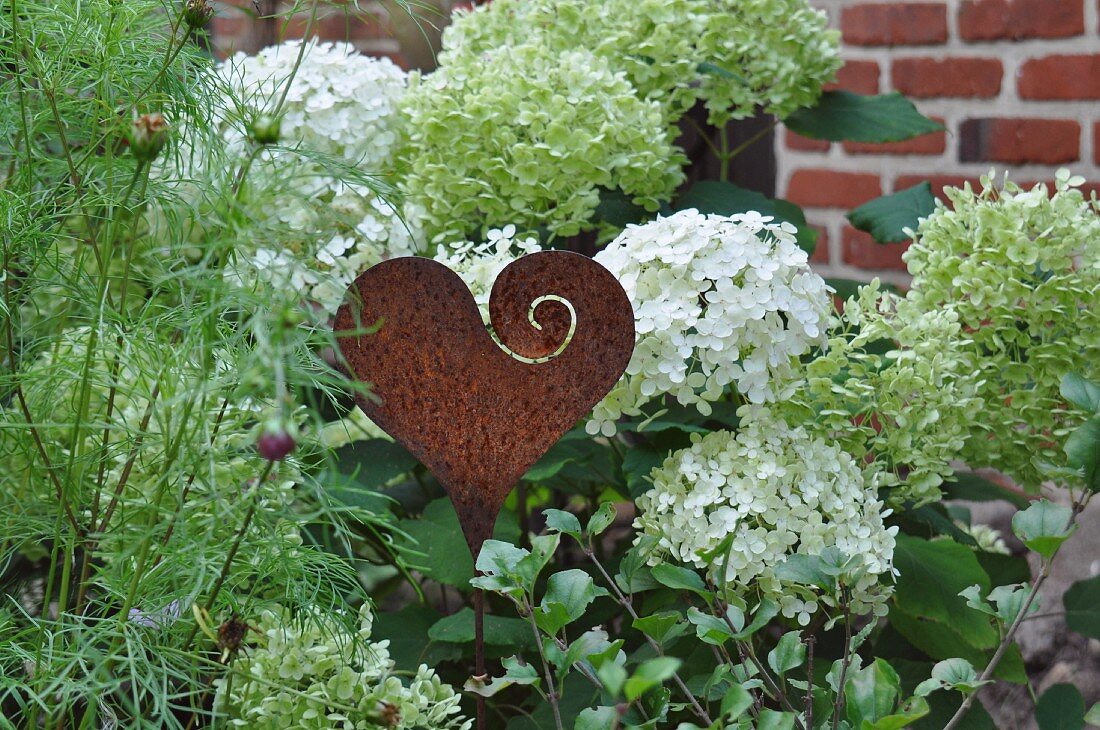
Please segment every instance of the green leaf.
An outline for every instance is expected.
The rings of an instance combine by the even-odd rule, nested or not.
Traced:
[[[693,184],[676,202],[675,210],[694,208],[701,213],[729,216],[754,211],[766,216],[770,216],[777,222],[788,222],[797,228],[796,240],[799,247],[811,255],[816,247],[817,231],[807,223],[804,213],[797,205],[781,199],[771,199],[761,193],[734,185],[724,181],[702,180]]]
[[[517,685],[537,685],[540,681],[540,677],[536,669],[531,665],[522,662],[520,658],[514,656],[502,659],[502,665],[506,671],[502,677],[493,678],[488,684],[475,676],[468,679],[464,686],[464,690],[485,697],[491,697],[510,686]]]
[[[677,611],[665,611],[634,619],[632,626],[654,640],[657,644],[662,646],[668,641],[684,634],[687,630],[688,625],[684,619],[684,615]]]
[[[1026,509],[1031,502],[1024,496],[1006,489],[971,472],[956,472],[950,480],[942,486],[945,498],[976,501],[986,501],[1005,500],[1020,509]]]
[[[877,659],[865,668],[852,671],[850,677],[845,684],[846,710],[847,717],[854,727],[860,727],[865,723],[872,724],[892,714],[898,703],[900,688],[900,680],[896,671],[888,663],[881,659]]]
[[[474,575],[474,562],[471,556],[452,503],[447,497],[428,502],[419,518],[401,520],[399,524],[401,530],[409,539],[398,535],[397,541],[400,546],[411,553],[408,559],[411,565],[431,579],[464,590],[469,590],[469,581]],[[498,521],[496,530],[498,534],[503,532],[504,515]]]
[[[574,730],[610,730],[615,724],[618,717],[617,711],[614,707],[604,706],[593,708],[587,708],[581,711],[578,715],[574,725]]]
[[[755,703],[751,693],[740,684],[734,683],[729,688],[723,696],[720,707],[720,711],[723,718],[727,720],[735,720],[741,717]]]
[[[354,442],[342,447],[336,451],[337,467],[341,473],[353,475],[358,483],[369,489],[379,489],[395,478],[413,469],[419,462],[403,445],[387,439],[377,438]]]
[[[581,537],[582,529],[579,520],[574,514],[560,510],[554,509],[548,509],[543,512],[546,522],[547,529],[554,530],[569,535],[579,541]]]
[[[570,644],[563,657],[560,669],[566,670],[574,664],[587,660],[593,655],[598,653],[603,654],[610,652],[617,654],[624,641],[620,639],[609,643],[606,631],[595,629],[586,632],[576,639]]]
[[[934,211],[935,205],[929,182],[924,182],[894,194],[883,196],[870,201],[854,209],[846,216],[855,228],[870,233],[877,243],[898,243],[908,240],[911,236],[904,231],[916,229],[920,218],[926,217]]]
[[[635,499],[651,488],[652,484],[649,477],[654,468],[659,467],[663,462],[665,458],[664,454],[646,449],[638,448],[632,448],[625,453],[623,460],[622,469],[628,492]]]
[[[777,674],[782,675],[789,671],[802,665],[806,658],[806,647],[802,642],[799,632],[793,630],[783,635],[772,650],[767,655],[768,664]]]
[[[610,190],[602,187],[599,191],[599,201],[594,213],[594,220],[604,222],[616,228],[625,228],[628,224],[645,222],[650,216],[645,208],[635,203],[624,193],[620,189]]]
[[[1100,639],[1100,576],[1076,582],[1063,594],[1063,604],[1065,611],[1065,621],[1068,628],[1084,636],[1095,639]]]
[[[1100,384],[1090,382],[1077,373],[1068,373],[1062,379],[1060,385],[1060,393],[1066,400],[1089,413],[1100,413]]]
[[[623,691],[627,700],[632,702],[649,690],[657,686],[674,675],[682,662],[674,657],[657,657],[646,661],[639,665],[632,676],[626,680]]]
[[[756,730],[791,730],[795,727],[796,715],[792,713],[765,709],[760,712],[756,726]]]
[[[722,619],[703,612],[694,607],[689,607],[687,614],[687,620],[696,627],[696,633],[698,638],[705,643],[713,645],[720,646],[734,637],[734,633]]]
[[[545,633],[553,636],[570,622],[569,611],[562,603],[543,601],[534,611],[534,618],[537,626]]]
[[[881,718],[873,723],[863,723],[860,730],[898,730],[909,726],[930,713],[930,707],[928,701],[921,697],[913,697],[901,706],[896,713]]]
[[[544,603],[555,602],[565,607],[570,622],[575,621],[583,615],[592,601],[598,597],[608,595],[607,591],[600,587],[596,586],[591,576],[579,569],[572,569],[552,574],[548,580],[546,592],[543,599]]]
[[[1040,698],[1036,706],[1036,720],[1040,730],[1082,730],[1085,726],[1085,704],[1079,690],[1071,684],[1056,684],[1047,689]]]
[[[779,610],[778,606],[769,600],[763,599],[757,608],[752,621],[748,626],[738,632],[734,637],[739,640],[747,639],[761,629],[773,618],[778,614]],[[735,627],[739,624],[734,622]]]
[[[990,680],[978,681],[978,675],[972,664],[963,658],[953,658],[938,662],[932,669],[931,678],[920,683],[914,692],[917,696],[924,696],[942,688],[959,690],[965,694],[972,693],[985,684],[989,684]]]
[[[1068,526],[1073,511],[1068,507],[1040,499],[1025,510],[1016,513],[1012,520],[1012,528],[1017,537],[1030,549],[1047,558],[1051,557],[1062,543],[1072,534],[1073,529]]]
[[[531,650],[536,648],[530,625],[523,619],[490,615],[485,615],[485,643],[489,645]],[[475,636],[474,613],[471,608],[465,607],[455,614],[440,619],[428,630],[428,637],[433,641],[461,644],[473,643]]]
[[[820,555],[796,554],[787,557],[783,562],[777,565],[774,571],[776,577],[782,580],[806,586],[815,586],[827,589],[831,589],[835,584],[835,573],[828,569]]]
[[[523,586],[528,593],[533,593],[538,576],[550,561],[560,542],[560,533],[554,533],[547,535],[540,535],[531,539],[531,552],[519,560],[515,567],[515,572],[519,577]]]
[[[677,590],[687,590],[705,598],[709,596],[709,592],[700,576],[692,570],[679,566],[662,563],[652,568],[652,575],[658,582],[667,587]]]
[[[993,589],[989,595],[989,600],[997,607],[994,615],[1009,624],[1019,615],[1030,592],[1030,586],[1026,584],[1000,586]],[[1027,613],[1032,614],[1039,610],[1039,597],[1037,596],[1028,606]]]
[[[1083,475],[1086,487],[1092,492],[1100,492],[1100,415],[1092,417],[1073,431],[1068,438],[1064,448],[1070,467],[1080,471]]]
[[[944,628],[952,630],[977,649],[991,648],[999,641],[998,633],[983,615],[970,609],[960,593],[974,584],[979,585],[983,594],[990,590],[989,580],[970,549],[948,540],[929,541],[899,533],[896,540],[894,564],[899,573],[894,600],[897,606],[919,623],[932,621],[937,624],[932,631]],[[912,638],[899,625],[899,631],[908,638]]]
[[[603,533],[613,522],[616,516],[616,510],[613,502],[603,502],[589,520],[585,530],[590,539]]]
[[[1100,726],[1100,701],[1091,707],[1084,717],[1085,721],[1088,725]]]
[[[941,125],[921,115],[910,101],[898,93],[875,96],[866,96],[844,91],[830,91],[824,93],[815,107],[797,110],[783,120],[788,128],[805,137],[835,141],[851,141],[869,143],[880,143],[901,141],[945,129]]]

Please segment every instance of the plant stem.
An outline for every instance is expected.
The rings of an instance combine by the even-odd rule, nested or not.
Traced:
[[[841,592],[842,610],[844,614],[844,625],[845,631],[844,654],[842,661],[837,691],[837,698],[834,707],[832,726],[833,730],[837,730],[839,723],[840,715],[845,703],[845,679],[851,656],[851,622],[848,607],[846,590],[842,588]]]
[[[1012,642],[1016,633],[1026,616],[1029,608],[1037,597],[1042,586],[1049,576],[1053,562],[1062,546],[1058,545],[1049,558],[1042,561],[1040,571],[1034,580],[1030,591],[1020,609],[990,661],[977,679],[979,683],[988,682]],[[962,720],[976,699],[984,684],[979,685],[975,691],[967,695],[958,709],[942,730],[953,730]],[[1074,526],[1078,517],[1087,505],[1091,497],[1091,493],[1085,493],[1083,497],[1074,503],[1066,528],[1068,530]]]
[[[618,603],[626,610],[633,620],[638,620],[639,616],[633,607],[632,602],[620,589],[597,558],[591,548],[585,547],[584,552],[597,568],[605,581],[610,587]],[[678,673],[674,672],[672,676],[673,680],[681,692],[690,704],[694,713],[704,722],[709,725],[713,722],[706,711],[699,703]],[[647,642],[659,656],[664,656],[663,648],[652,638],[646,635]]]
[[[556,730],[563,730],[564,726],[560,715],[559,698],[555,686],[552,673],[549,666],[540,631],[534,617],[534,610],[526,595],[523,602],[523,608],[534,634],[543,669],[545,679],[547,683],[547,697],[553,712]]]

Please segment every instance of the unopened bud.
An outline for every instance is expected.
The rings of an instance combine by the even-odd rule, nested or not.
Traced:
[[[214,14],[214,8],[210,6],[208,0],[185,0],[184,7],[183,16],[185,24],[193,29],[200,29],[206,26],[210,21]]]
[[[269,145],[277,143],[281,135],[281,118],[269,114],[261,113],[255,116],[249,125],[249,135],[254,142],[261,145]]]
[[[273,419],[265,423],[257,440],[257,449],[260,455],[269,461],[281,461],[295,449],[296,441],[284,422],[278,419]]]
[[[161,112],[139,115],[134,118],[130,131],[129,140],[130,149],[135,158],[143,162],[150,162],[158,156],[167,139],[168,125]]]

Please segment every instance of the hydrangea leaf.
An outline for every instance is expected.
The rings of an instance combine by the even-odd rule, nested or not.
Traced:
[[[797,228],[796,243],[811,256],[814,252],[818,235],[816,230],[808,224],[801,208],[791,202],[781,199],[772,199],[758,192],[741,187],[725,181],[702,180],[693,184],[675,203],[675,210],[693,208],[704,214],[715,214],[727,216],[754,211],[766,216],[771,216],[778,222],[789,222]]]
[[[511,617],[497,616],[489,614],[485,616],[485,641],[487,645],[535,651],[535,644],[529,623],[522,619]],[[471,643],[475,640],[474,613],[470,607],[464,607],[456,613],[441,619],[431,626],[427,636],[433,641],[457,644]]]
[[[777,674],[781,675],[802,665],[805,661],[807,653],[806,646],[802,643],[799,631],[789,631],[783,635],[772,650],[767,655],[768,664]]]
[[[453,505],[448,498],[435,499],[427,505],[419,518],[401,520],[399,524],[403,536],[398,536],[397,543],[407,553],[410,564],[433,580],[464,590],[469,589],[469,581],[474,575],[474,563],[461,531]],[[502,511],[494,530],[494,535],[507,541],[516,538],[515,518]]]
[[[839,90],[824,92],[815,107],[797,110],[783,120],[788,128],[805,137],[835,141],[850,141],[868,143],[881,143],[901,141],[945,129],[942,125],[920,114],[912,102],[897,92],[884,95],[870,96]]]
[[[846,216],[854,227],[871,234],[875,241],[882,244],[904,242],[912,236],[906,232],[916,229],[920,219],[930,215],[935,209],[935,202],[929,182],[923,182],[917,185],[893,194],[880,197],[870,201],[854,209]]]
[[[1085,703],[1079,690],[1073,684],[1055,684],[1047,689],[1039,699],[1036,705],[1035,715],[1039,730],[1082,730],[1085,726]]]
[[[1072,468],[1078,469],[1083,475],[1086,487],[1093,492],[1100,491],[1100,414],[1091,418],[1072,432],[1066,441],[1065,448],[1068,465]]]
[[[418,464],[417,459],[403,446],[391,440],[380,438],[375,438],[349,444],[336,451],[337,467],[341,473],[353,475],[355,480],[366,489],[379,489],[397,477],[410,471]]]
[[[849,679],[845,681],[846,714],[853,727],[862,727],[866,724],[873,726],[877,722],[894,713],[899,700],[900,680],[896,671],[885,660],[877,659],[868,666],[852,671]]]
[[[1063,604],[1065,611],[1065,619],[1067,627],[1073,631],[1093,639],[1100,639],[1100,576],[1074,583],[1063,595]]]
[[[652,568],[652,576],[664,586],[677,590],[686,590],[705,598],[709,598],[710,592],[699,575],[693,571],[682,567],[666,564],[660,564]]]
[[[1063,378],[1060,385],[1060,393],[1066,400],[1089,413],[1100,413],[1100,384],[1090,382],[1077,373],[1067,373]]]

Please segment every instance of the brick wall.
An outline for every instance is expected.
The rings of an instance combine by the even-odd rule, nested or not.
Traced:
[[[1100,187],[1100,0],[962,0],[874,2],[870,0],[810,0],[829,13],[831,24],[842,31],[844,65],[837,86],[862,94],[899,91],[910,97],[923,113],[942,122],[948,130],[905,142],[885,145],[833,144],[805,139],[785,131],[776,137],[777,193],[805,207],[808,219],[823,232],[815,258],[823,274],[865,279],[872,275],[905,283],[904,266],[900,258],[906,244],[882,246],[846,224],[844,212],[876,196],[896,192],[928,178],[937,196],[945,185],[974,181],[991,167],[1007,171],[1016,182],[1049,181],[1058,167],[1067,166],[1090,181],[1092,190]]]
[[[295,4],[284,0],[257,0],[265,15],[280,14],[274,21],[257,21],[254,0],[217,0],[214,4],[217,12],[212,23],[215,54],[224,57],[236,51],[253,52],[266,45],[287,38],[302,37],[308,15],[301,13],[290,17],[287,10]],[[354,44],[362,53],[389,56],[401,64],[403,60],[386,12],[377,0],[329,0],[319,6],[314,35],[331,40],[345,40]]]

